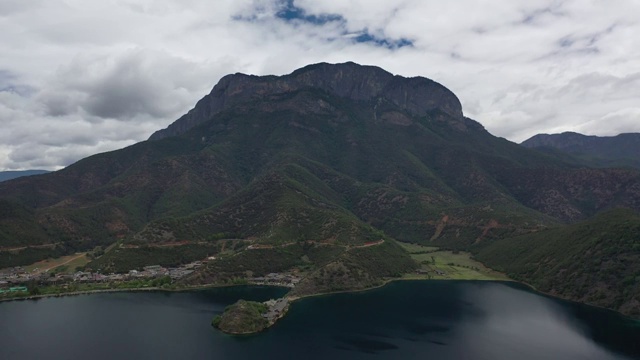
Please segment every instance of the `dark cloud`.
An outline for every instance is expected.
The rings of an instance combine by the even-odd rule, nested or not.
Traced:
[[[19,146],[8,157],[13,161],[19,163],[23,163],[34,162],[34,160],[42,159],[43,155],[47,149],[46,145],[42,145],[38,146]]]
[[[39,101],[44,105],[45,114],[49,116],[58,117],[76,113],[78,110],[78,106],[77,101],[72,98],[72,92],[70,89],[59,88],[55,89],[50,89],[44,90],[38,95]]]
[[[143,67],[139,58],[126,59],[94,82],[82,85],[88,96],[81,106],[90,114],[103,118],[110,118],[128,120],[139,114],[144,114],[156,117],[163,117],[175,110],[158,101],[163,95],[158,80],[150,76],[149,72]]]
[[[186,69],[193,69],[194,65],[186,61],[161,52],[134,50],[115,57],[87,58],[77,59],[70,65],[59,70],[53,81],[52,87],[41,94],[40,99],[46,107],[47,114],[53,116],[64,116],[81,109],[88,114],[87,121],[97,121],[101,119],[114,119],[126,121],[142,117],[163,118],[176,115],[179,110],[184,110],[192,99],[185,96],[185,91],[202,88],[202,84],[212,82],[192,76]]]

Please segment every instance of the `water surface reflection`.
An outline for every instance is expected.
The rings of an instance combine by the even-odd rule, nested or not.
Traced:
[[[549,298],[510,283],[433,281],[429,282],[398,282],[367,292],[316,297],[294,303],[288,315],[267,332],[255,336],[232,337],[211,329],[210,318],[241,297],[261,301],[284,294],[282,289],[246,287],[183,293],[122,293],[0,303],[0,359],[250,359],[270,358],[287,359],[488,359],[495,360],[564,359],[640,359],[640,327],[612,312]]]

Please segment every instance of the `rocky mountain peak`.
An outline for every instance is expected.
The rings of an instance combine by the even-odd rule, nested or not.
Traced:
[[[392,74],[378,67],[361,65],[351,62],[337,64],[319,63],[304,67],[284,76],[257,76],[238,73],[223,77],[214,87],[211,92],[197,103],[196,107],[165,129],[158,131],[151,136],[150,141],[181,134],[202,123],[209,120],[218,113],[234,105],[263,98],[267,96],[297,91],[307,88],[316,88],[338,96],[358,101],[387,100],[413,115],[420,116],[434,110],[439,110],[464,124],[461,104],[455,94],[437,82],[421,77],[407,78]]]

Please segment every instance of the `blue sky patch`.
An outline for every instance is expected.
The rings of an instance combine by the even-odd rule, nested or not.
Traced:
[[[329,14],[311,15],[307,14],[305,10],[295,5],[293,0],[287,0],[282,2],[282,8],[275,14],[277,18],[287,21],[299,21],[306,22],[317,25],[322,25],[333,21],[345,22],[345,19],[341,15],[335,14]]]
[[[332,22],[337,22],[346,27],[347,20],[342,16],[338,14],[308,14],[303,8],[296,6],[294,0],[282,0],[280,10],[274,15],[278,18],[286,22],[302,22],[320,26]],[[352,40],[357,43],[366,43],[390,49],[395,49],[413,45],[412,41],[405,38],[395,39],[378,37],[373,35],[365,29],[354,33],[347,32],[346,29],[341,35],[346,36],[351,35]]]
[[[396,39],[384,38],[380,38],[376,37],[365,31],[361,34],[355,37],[355,41],[359,43],[373,43],[373,44],[391,49],[395,49],[404,47],[409,46],[413,46],[413,42],[409,40],[404,38]]]

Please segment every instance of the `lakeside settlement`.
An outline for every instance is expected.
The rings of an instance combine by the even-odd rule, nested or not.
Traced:
[[[177,291],[218,286],[241,285],[262,285],[295,288],[309,274],[296,268],[281,272],[274,272],[258,276],[251,276],[235,279],[230,283],[211,283],[188,286],[182,279],[195,272],[212,261],[218,261],[215,256],[176,267],[165,267],[158,265],[145,266],[140,270],[131,270],[125,273],[107,273],[80,271],[67,274],[33,268],[28,272],[23,266],[0,270],[0,301],[5,300],[110,291],[156,290]],[[505,276],[495,272],[470,259],[469,254],[446,251],[415,245],[403,244],[404,248],[420,266],[414,272],[405,274],[395,280],[445,279],[506,280]],[[261,303],[242,300],[230,306],[211,322],[215,327],[228,334],[249,334],[262,331],[270,327],[286,314],[292,302],[303,297],[319,295],[327,291],[302,296],[290,294],[278,299],[274,299]],[[383,285],[394,279],[388,279],[374,287]],[[335,292],[354,291],[346,289]],[[370,287],[355,290],[368,290]]]

